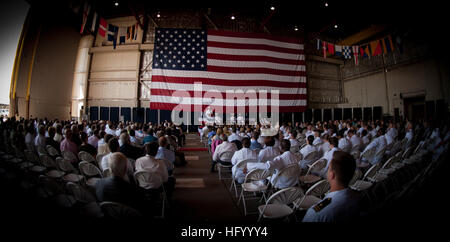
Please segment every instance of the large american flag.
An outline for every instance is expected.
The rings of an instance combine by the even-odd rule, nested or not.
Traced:
[[[153,56],[150,109],[171,110],[179,104],[190,105],[193,112],[195,104],[203,109],[209,105],[211,100],[195,98],[200,97],[208,91],[221,93],[224,100],[223,105],[223,112],[227,112],[225,106],[231,106],[235,103],[226,100],[228,90],[255,90],[260,100],[265,96],[260,96],[259,91],[268,90],[267,99],[270,106],[271,90],[279,90],[279,112],[304,112],[306,108],[306,80],[304,46],[299,39],[278,37],[264,34],[230,32],[213,30],[189,29],[157,28],[155,36],[155,46]],[[194,93],[194,83],[202,83],[203,93]],[[183,97],[183,101],[176,97]]]

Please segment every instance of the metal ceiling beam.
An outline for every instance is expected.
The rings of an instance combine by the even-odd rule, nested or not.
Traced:
[[[387,25],[373,25],[369,27],[342,40],[337,44],[341,45],[345,45],[350,46],[365,40],[381,32],[386,29]]]

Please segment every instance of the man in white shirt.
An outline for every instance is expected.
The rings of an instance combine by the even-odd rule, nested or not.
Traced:
[[[387,145],[389,145],[394,141],[398,134],[398,132],[396,128],[395,129],[395,125],[392,121],[390,124],[389,122],[389,126],[388,131],[387,131],[385,136],[386,136]]]
[[[243,138],[242,143],[243,146],[242,149],[235,152],[231,160],[232,165],[233,165],[232,169],[232,173],[235,180],[239,183],[243,183],[243,182],[245,178],[245,174],[243,173],[243,169],[238,169],[236,165],[240,162],[242,161],[251,159],[252,160],[257,161],[257,155],[256,150],[251,150],[250,147],[250,139],[246,137],[247,138]]]
[[[314,140],[312,144],[315,146],[317,146],[323,143],[323,142],[320,135],[319,130],[315,130],[314,133]]]
[[[302,153],[302,158],[304,159],[306,156],[312,152],[313,152],[317,151],[316,146],[315,148],[312,144],[314,140],[314,137],[311,135],[307,137],[307,145],[300,150],[301,155]],[[303,168],[307,167],[305,166],[312,163],[311,162],[316,158],[314,156],[313,160],[308,160],[303,163],[303,160],[302,162],[301,167]]]
[[[237,150],[237,148],[235,144],[227,141],[228,139],[229,138],[225,135],[227,134],[223,134],[223,138],[224,140],[221,144],[217,146],[214,152],[212,159],[212,163],[211,172],[214,172],[214,168],[217,162],[219,162],[224,165],[231,165],[231,161],[222,161],[219,159],[222,154],[226,152],[236,152]]]
[[[403,147],[404,149],[408,148],[411,144],[414,136],[413,131],[413,124],[410,122],[408,122],[406,128],[406,132],[405,137],[407,140],[407,141],[404,147]]]
[[[371,135],[369,134],[368,134],[367,130],[363,130],[361,133],[362,139],[361,137],[363,147],[367,146],[370,142],[369,136]]]
[[[271,177],[271,183],[273,183],[279,172],[284,168],[290,165],[296,164],[297,165],[299,164],[300,160],[299,156],[295,155],[294,153],[290,152],[290,142],[284,139],[280,141],[282,154],[277,156],[272,160],[262,163],[248,164],[248,171],[256,168],[261,169],[272,170],[273,174]],[[294,186],[298,183],[298,175],[292,177],[286,178],[279,178],[275,185],[276,187],[280,188],[284,188]]]
[[[375,152],[372,160],[366,161],[367,160],[362,160],[365,162],[369,162],[374,165],[375,164],[381,161],[384,154],[382,151],[386,149],[387,144],[383,129],[380,128],[377,133],[377,134],[376,138],[373,139],[371,143],[367,146],[363,152],[370,149],[375,147]]]
[[[314,135],[314,133],[312,129],[312,125],[308,125],[307,128],[307,130],[305,134],[306,138],[311,135]]]
[[[35,149],[39,152],[46,152],[46,148],[45,150],[46,145],[45,130],[45,126],[41,125],[40,125],[38,129],[38,134],[35,138],[34,141]]]
[[[346,152],[350,152],[352,147],[352,145],[349,140],[345,137],[342,130],[340,131],[339,131],[337,136],[339,139],[338,144],[338,148]]]
[[[136,171],[145,171],[149,172],[153,175],[157,175],[160,179],[151,179],[146,184],[139,183],[140,186],[146,189],[156,189],[164,185],[165,190],[168,196],[173,193],[175,182],[175,178],[171,176],[169,178],[167,167],[164,161],[160,159],[155,158],[158,151],[158,142],[150,142],[145,145],[146,156],[140,158],[136,160],[135,167]]]
[[[299,148],[300,144],[296,138],[297,136],[297,132],[296,130],[292,130],[292,132],[290,132],[290,136],[288,138],[291,144],[291,148],[293,147],[297,147],[297,149]]]
[[[352,146],[352,150],[357,146],[358,146],[360,150],[361,148],[361,144],[362,142],[360,137],[357,137],[359,136],[355,134],[354,130],[349,130],[348,135],[350,139],[350,142]]]
[[[279,148],[275,147],[275,138],[270,136],[266,136],[265,138],[264,136],[265,144],[265,148],[261,150],[259,154],[258,155],[258,162],[263,162],[263,163],[273,159],[274,158],[279,155],[280,155],[280,151]]]
[[[328,169],[330,163],[333,157],[334,152],[340,150],[338,147],[338,138],[334,137],[331,137],[329,141],[330,145],[330,150],[324,154],[323,159],[327,160],[327,164],[325,168],[316,175],[318,175],[323,176],[321,177],[325,176]]]
[[[236,133],[236,128],[234,125],[232,128],[232,133],[228,138],[228,142],[233,142],[231,141],[237,140],[241,141],[242,137],[241,139],[241,136]]]
[[[175,164],[175,154],[173,151],[166,148],[168,144],[168,141],[166,137],[164,136],[163,136],[159,138],[159,147],[157,153],[155,157],[157,159],[162,159],[166,160],[171,163],[172,163],[172,165],[168,164],[167,163],[169,175],[170,173],[171,175],[174,162]]]

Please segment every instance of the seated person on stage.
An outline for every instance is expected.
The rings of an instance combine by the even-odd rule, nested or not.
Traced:
[[[109,167],[111,171],[112,177],[104,178],[97,182],[95,186],[95,189],[97,197],[100,202],[107,201],[115,202],[123,204],[136,209],[142,212],[147,211],[148,207],[148,203],[146,200],[143,189],[129,183],[127,179],[127,169],[128,161],[126,157],[121,152],[117,152],[110,155]]]
[[[166,164],[163,160],[155,158],[158,152],[158,148],[160,148],[157,142],[146,143],[145,147],[146,155],[136,160],[135,169],[137,171],[146,171],[159,176],[161,178],[160,182],[153,180],[151,184],[140,184],[141,187],[148,188],[152,189],[159,188],[163,185],[168,197],[170,197],[173,192],[175,184],[175,177],[169,176]]]
[[[315,174],[318,175],[319,175],[323,177],[326,175],[328,168],[333,156],[334,152],[340,150],[338,147],[338,138],[336,137],[331,137],[329,140],[329,151],[328,151],[324,154],[322,158],[326,160],[327,160],[327,164],[325,168],[320,171],[319,174]]]
[[[232,128],[232,132],[230,136],[228,138],[228,142],[233,142],[231,141],[237,140],[241,141],[242,138],[237,132],[236,126],[233,126]]]
[[[245,179],[245,175],[242,170],[237,168],[236,164],[244,160],[248,160],[251,159],[255,161],[256,163],[257,159],[257,155],[255,150],[250,149],[250,139],[246,137],[242,139],[242,142],[243,148],[235,152],[231,160],[233,166],[232,168],[232,172],[233,176],[238,183],[243,183],[244,179]]]
[[[289,140],[282,139],[280,143],[282,153],[271,160],[264,163],[260,163],[248,164],[247,169],[243,169],[245,173],[255,168],[260,169],[272,170],[273,174],[271,177],[271,182],[273,182],[278,173],[284,168],[292,164],[299,164],[300,158],[296,155],[290,151],[290,144]],[[298,176],[294,176],[296,177],[292,177],[285,179],[279,179],[276,186],[280,188],[284,188],[292,186],[297,184],[298,180]]]
[[[319,130],[315,130],[314,133],[314,140],[312,144],[315,146],[321,145],[323,143],[323,139],[322,141],[321,136]]]
[[[340,130],[337,135],[338,139],[339,138],[338,142],[338,146],[342,151],[349,152],[351,151],[352,145],[348,139],[346,137],[343,130]]]
[[[263,162],[263,163],[271,160],[277,156],[280,155],[280,151],[279,148],[275,147],[274,148],[275,142],[275,138],[271,136],[265,136],[264,138],[265,144],[265,148],[260,151],[258,155],[258,162]]]
[[[357,135],[356,135],[354,130],[352,129],[348,131],[348,136],[350,140],[351,146],[352,144],[352,149],[356,147],[357,146],[359,146],[361,148],[362,143],[361,138]]]
[[[316,146],[315,148],[312,144],[314,141],[314,136],[311,135],[307,137],[307,145],[300,150],[301,155],[302,153],[302,158],[305,159],[306,156],[312,152],[313,152],[317,151]],[[316,157],[312,157],[314,158],[307,160],[302,160],[300,164],[300,165],[302,169],[306,169],[308,168],[307,165],[311,165],[315,160]]]
[[[296,138],[297,136],[297,132],[296,130],[292,130],[290,133],[289,137],[288,138],[291,144],[291,147],[295,147],[299,148],[300,144]]]
[[[330,150],[330,144],[329,142],[330,136],[327,134],[321,136],[322,142],[319,146],[318,149],[319,157],[323,157],[324,154]]]
[[[211,172],[214,172],[214,169],[217,162],[219,162],[224,165],[231,165],[231,162],[228,162],[220,161],[219,157],[220,157],[222,153],[227,152],[233,152],[237,151],[237,148],[235,144],[227,141],[227,135],[225,134],[223,134],[223,139],[224,141],[219,145],[216,148],[213,155],[212,160]]]
[[[372,159],[368,161],[364,159],[361,161],[365,162],[369,162],[373,165],[381,161],[384,154],[382,151],[386,149],[387,143],[384,133],[384,129],[380,128],[377,132],[377,135],[373,138],[372,142],[367,145],[364,151],[371,149],[375,147],[375,151],[373,156]]]
[[[330,185],[330,192],[326,195],[324,199],[315,205],[308,209],[303,219],[303,222],[348,222],[358,219],[360,212],[360,197],[359,193],[348,188],[349,183],[353,177],[356,167],[355,160],[349,153],[338,151],[333,154],[327,174],[327,180]]]

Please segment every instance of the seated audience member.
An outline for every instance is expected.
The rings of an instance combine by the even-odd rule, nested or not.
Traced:
[[[219,145],[216,148],[213,155],[212,160],[211,172],[214,172],[214,169],[217,162],[219,162],[224,165],[231,165],[231,162],[229,161],[222,161],[219,159],[222,154],[226,152],[233,152],[237,151],[237,148],[235,144],[230,142],[228,142],[227,135],[223,133],[223,137],[224,141]]]
[[[79,151],[84,151],[88,153],[95,158],[97,154],[97,149],[95,147],[88,143],[88,137],[86,133],[85,132],[81,132],[80,137],[81,135],[82,144],[79,149]]]
[[[61,142],[60,147],[61,152],[65,151],[69,151],[73,153],[76,156],[78,153],[78,148],[76,144],[72,141],[72,135],[73,137],[72,130],[70,129],[66,129],[65,134],[65,139]],[[72,163],[76,162],[76,160],[73,160],[69,162],[73,162]]]
[[[363,130],[361,133],[361,138],[362,136],[361,140],[362,144],[363,147],[367,146],[370,142],[370,140],[369,136],[370,136],[367,130]]]
[[[411,144],[413,140],[414,136],[413,129],[413,124],[410,122],[408,122],[406,126],[406,130],[405,139],[407,139],[407,141],[404,147],[401,148],[405,149],[408,148]]]
[[[252,160],[257,161],[257,154],[255,150],[250,149],[250,139],[246,137],[242,139],[242,149],[239,150],[235,152],[231,160],[232,166],[233,164],[232,171],[233,176],[238,183],[243,183],[245,176],[244,172],[243,174],[243,169],[238,169],[236,165],[240,162],[244,160]]]
[[[322,144],[323,142],[321,138],[321,136],[319,130],[315,130],[314,133],[314,140],[312,144],[312,145],[317,146]]]
[[[306,214],[303,219],[303,222],[345,222],[354,221],[359,218],[360,210],[360,202],[361,198],[359,193],[348,188],[349,183],[353,177],[356,167],[355,160],[350,154],[341,151],[333,152],[333,156],[327,174],[327,180],[330,185],[330,192],[326,195],[324,199],[307,210]]]
[[[97,154],[106,154],[110,153],[110,151],[108,145],[109,140],[113,138],[113,136],[109,134],[104,133],[104,138],[102,138],[99,142],[99,144],[97,150]]]
[[[296,138],[297,136],[297,132],[296,130],[292,130],[290,133],[289,137],[288,138],[291,144],[291,147],[295,147],[299,148],[300,144]]]
[[[61,143],[62,139],[64,138],[63,135],[62,130],[62,126],[61,124],[57,124],[56,127],[56,133],[54,139],[56,142]]]
[[[398,132],[395,126],[396,126],[394,122],[389,122],[389,126],[385,134],[385,137],[387,145],[389,145],[395,140],[398,135]]]
[[[120,135],[120,139],[122,143],[122,146],[120,146],[120,152],[124,154],[125,156],[134,160],[138,159],[139,157],[143,156],[143,150],[140,148],[136,147],[132,145],[131,144],[129,136],[127,133],[123,133]]]
[[[136,131],[134,129],[130,129],[129,132],[130,139],[131,145],[138,147],[141,147],[141,141],[139,141],[136,137]]]
[[[157,139],[154,135],[154,130],[149,128],[150,127],[146,127],[146,129],[144,131],[145,134],[144,135],[143,144],[149,143],[155,141],[157,141]]]
[[[168,145],[168,141],[166,137],[164,136],[163,136],[158,139],[159,144],[159,148],[157,149],[157,153],[155,157],[157,159],[163,159],[171,163],[166,165],[168,169],[169,173],[172,173],[173,167],[174,164],[176,159],[175,154],[172,150],[168,149],[167,150]]]
[[[25,144],[27,149],[31,151],[36,151],[35,148],[35,141],[36,131],[32,124],[29,124],[26,129],[27,132],[25,136]]]
[[[367,160],[363,160],[363,162],[370,162],[371,164],[375,164],[381,161],[387,146],[386,137],[385,139],[384,131],[381,127],[377,132],[377,134],[369,145],[367,145],[364,151],[371,149],[375,147],[375,152],[372,159],[368,161]]]
[[[45,130],[45,126],[41,125],[40,125],[38,129],[38,135],[36,136],[34,141],[35,149],[36,150],[39,152],[43,152],[45,155],[46,149],[45,150],[46,143]]]
[[[340,130],[337,135],[338,139],[338,148],[346,152],[350,152],[352,147],[351,143],[346,137],[343,130]]]
[[[259,132],[257,131],[253,131],[251,141],[250,149],[255,150],[260,150],[264,147],[258,142],[259,136]]]
[[[319,157],[323,157],[324,154],[330,150],[330,144],[329,142],[330,136],[327,134],[321,136],[322,142],[317,148]]]
[[[231,141],[237,140],[241,141],[242,137],[237,134],[236,129],[236,128],[234,125],[232,128],[232,132],[230,136],[228,136],[228,142],[233,142]]]
[[[107,178],[104,178],[97,182],[95,186],[95,189],[97,197],[100,202],[107,201],[115,202],[123,204],[129,206],[138,210],[145,213],[148,209],[148,202],[146,199],[143,189],[128,182],[128,161],[126,157],[121,152],[117,152],[110,155],[109,160],[108,168],[110,168],[112,176]],[[116,139],[112,139],[114,140],[118,143]]]
[[[290,142],[284,139],[280,141],[281,149],[281,154],[270,160],[264,163],[248,164],[248,171],[256,168],[260,169],[264,169],[273,171],[273,175],[271,177],[271,182],[273,183],[278,173],[284,168],[290,165],[294,164],[298,165],[300,161],[299,157],[290,151]],[[272,184],[279,188],[284,188],[296,185],[298,181],[298,176],[287,178],[279,178],[276,184]],[[243,172],[246,172],[245,168]]]
[[[78,148],[80,146],[82,142],[81,141],[79,133],[79,129],[78,129],[77,125],[72,125],[71,128],[72,132],[72,136],[71,141],[77,145]]]
[[[146,144],[144,148],[147,155],[136,160],[135,168],[136,172],[139,171],[146,171],[159,176],[161,178],[159,181],[154,179],[151,180],[152,183],[146,184],[140,184],[141,187],[148,189],[152,189],[159,188],[163,185],[168,196],[170,197],[173,192],[175,184],[175,177],[169,176],[167,167],[164,161],[155,157],[159,151],[157,150],[160,148],[157,142],[151,142]]]
[[[56,129],[52,126],[51,125],[48,129],[48,137],[46,139],[46,145],[49,145],[56,149],[60,154],[60,144],[56,141],[55,140]]]
[[[94,131],[93,129],[93,133],[88,139],[88,143],[94,147],[96,150],[98,147],[98,143],[100,139],[99,132],[98,128],[97,130],[96,128]]]
[[[103,157],[100,166],[101,169],[104,170],[108,168],[109,166],[109,158],[111,154],[115,153],[120,151],[120,147],[117,138],[113,138],[113,137],[108,140],[108,149],[110,153],[109,153],[104,156]]]
[[[307,137],[307,145],[300,150],[300,154],[301,153],[303,158],[305,158],[308,154],[312,152],[317,151],[316,147],[315,147],[312,145],[314,141],[314,137],[311,135]]]
[[[265,136],[264,138],[265,144],[265,148],[260,151],[258,155],[258,162],[262,162],[263,163],[271,160],[277,156],[280,155],[280,150],[279,148],[274,146],[275,145],[275,141],[274,137],[270,136]]]
[[[350,142],[352,146],[352,150],[353,149],[357,146],[359,146],[361,150],[362,143],[361,138],[357,135],[355,134],[354,130],[349,130],[348,133],[348,137],[350,138]]]
[[[325,176],[332,158],[335,151],[339,151],[340,150],[338,147],[338,138],[334,137],[331,137],[329,141],[329,144],[330,150],[324,154],[323,158],[328,161],[326,167],[317,175],[324,176]]]

